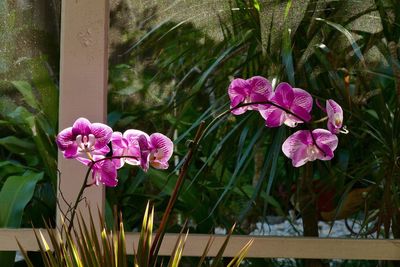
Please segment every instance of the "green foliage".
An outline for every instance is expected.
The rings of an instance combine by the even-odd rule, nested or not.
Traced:
[[[118,206],[127,214],[132,205],[143,208],[146,194],[153,195],[157,209],[162,209],[176,179],[176,171],[182,163],[182,152],[186,148],[182,141],[193,136],[193,131],[202,120],[211,121],[226,109],[228,101],[226,90],[231,78],[261,75],[277,82],[286,81],[308,91],[324,105],[325,99],[334,99],[345,109],[345,123],[351,133],[340,136],[340,143],[332,162],[314,162],[312,178],[336,190],[335,202],[337,214],[353,189],[364,187],[369,189],[355,215],[347,219],[365,226],[361,232],[353,234],[364,236],[384,225],[386,229],[400,220],[395,208],[400,202],[397,198],[399,169],[398,130],[398,76],[399,10],[393,1],[358,2],[354,1],[299,1],[269,2],[237,0],[230,2],[229,16],[220,18],[222,39],[213,39],[193,23],[165,21],[139,34],[132,33],[124,49],[114,53],[121,55],[118,64],[110,66],[110,121],[118,128],[133,127],[165,132],[175,136],[176,152],[176,163],[170,174],[153,171],[146,174],[130,171],[127,178],[121,177],[125,188],[109,197],[110,203]],[[289,199],[299,174],[281,154],[281,143],[292,130],[263,129],[263,123],[254,113],[239,117],[227,116],[218,120],[204,136],[177,203],[176,224],[181,224],[179,217],[191,217],[193,231],[208,232],[214,224],[226,226],[237,220],[243,232],[250,232],[252,223],[262,221],[264,216],[274,214],[285,216],[291,206]],[[315,127],[326,128],[325,113],[316,111]],[[379,16],[381,22],[370,22],[370,16]],[[372,229],[365,229],[370,222],[376,226]],[[141,182],[130,186],[132,180]],[[137,219],[130,222],[137,225]]]
[[[111,231],[107,229],[101,216],[100,217],[100,226],[96,227],[94,225],[91,213],[89,222],[85,222],[81,216],[78,221],[78,227],[75,226],[71,234],[65,225],[60,229],[53,229],[47,228],[47,233],[49,237],[50,241],[43,236],[42,232],[34,230],[43,262],[45,267],[65,266],[68,267],[95,267],[106,266],[115,267],[120,266],[124,267],[129,266],[129,258],[126,252],[126,242],[124,229],[124,225],[122,221]],[[136,267],[158,266],[179,267],[187,236],[180,234],[167,264],[163,262],[152,265],[149,265],[150,262],[157,262],[158,255],[151,255],[150,250],[152,239],[152,234],[154,209],[147,205],[143,220],[139,241],[136,247],[138,251],[134,253],[134,261],[132,265]],[[233,226],[217,255],[212,261],[212,266],[224,266],[222,256],[234,228]],[[248,242],[229,263],[227,266],[239,266],[243,260],[252,242]],[[28,266],[33,267],[34,265],[30,260],[26,251],[18,241],[18,244]],[[203,256],[197,266],[210,266]]]
[[[0,191],[0,228],[8,227],[9,228],[18,228],[21,223],[24,209],[32,197],[35,189],[36,183],[43,178],[43,173],[35,173],[28,171],[21,176],[9,176]],[[5,266],[12,266],[15,259],[15,252],[0,252],[0,261]]]
[[[19,9],[20,4],[12,1],[2,1],[0,5],[0,14],[3,19],[0,23],[0,46],[2,50],[0,58],[0,193],[3,202],[0,206],[0,227],[11,227],[15,228],[36,226],[43,227],[43,217],[48,221],[54,221],[56,204],[55,192],[57,181],[57,153],[54,139],[58,125],[58,89],[56,85],[58,62],[58,40],[52,35],[58,31],[46,26],[41,27],[38,23],[41,18],[33,18],[34,10],[27,6],[23,9]],[[10,253],[8,262],[1,260],[3,266],[13,266],[15,253]],[[53,15],[50,10],[48,20]]]

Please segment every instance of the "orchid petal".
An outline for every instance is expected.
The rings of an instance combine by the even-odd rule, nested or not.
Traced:
[[[146,133],[142,131],[134,129],[129,129],[124,132],[123,137],[127,139],[129,143],[133,143],[138,142],[139,135],[140,136],[144,136],[149,142],[150,138],[149,135]]]
[[[298,88],[293,88],[294,94],[294,99],[292,105],[294,106],[298,106],[302,108],[308,112],[308,113],[311,112],[313,103],[313,99],[311,95],[306,91],[302,89]]]
[[[248,83],[251,89],[251,93],[252,93],[263,96],[266,99],[264,100],[268,100],[268,99],[273,90],[272,87],[271,83],[265,78],[261,76],[255,76],[247,80]]]
[[[65,150],[74,143],[75,139],[72,132],[72,127],[70,127],[63,130],[58,134],[56,138],[56,142],[60,150],[63,151]]]
[[[296,127],[299,123],[303,123],[303,120],[301,120],[298,118],[290,114],[287,114],[286,112],[285,118],[283,123],[288,126],[292,128]]]
[[[287,83],[283,82],[278,85],[275,91],[275,93],[273,97],[272,96],[272,101],[284,108],[288,108],[292,105],[294,98],[294,92],[292,87]]]
[[[330,99],[326,101],[326,110],[328,117],[328,121],[327,126],[330,132],[337,134],[339,133],[341,128],[342,128],[343,122],[343,111],[340,105],[338,104],[333,100]]]
[[[94,123],[90,125],[91,132],[95,137],[95,146],[94,144],[95,149],[100,149],[105,146],[109,143],[112,135],[112,131],[111,127],[101,123]]]
[[[72,132],[74,136],[80,135],[85,136],[89,135],[91,132],[90,126],[91,124],[89,120],[85,118],[78,118],[74,123],[72,127]]]
[[[110,151],[110,149],[107,145],[101,148],[102,149],[97,149],[91,152],[93,153],[90,154],[97,155],[105,155],[109,153]]]
[[[234,79],[230,84],[228,90],[228,94],[231,100],[232,101],[235,97],[240,96],[244,98],[242,99],[246,98],[247,95],[249,90],[248,87],[249,86],[245,79],[238,78],[236,79]]]
[[[128,143],[127,141],[123,136],[121,132],[113,132],[111,138],[112,145],[113,151],[124,148],[128,147]]]
[[[85,157],[76,157],[76,160],[84,164],[85,165],[90,166],[90,165],[92,162],[92,160]]]
[[[296,153],[293,155],[292,160],[292,165],[295,167],[299,167],[303,165],[309,161],[309,159],[307,153],[307,146],[302,146],[298,148]]]
[[[300,106],[295,106],[294,104],[291,108],[291,111],[299,117],[299,118],[296,117],[297,120],[300,120],[300,122],[307,122],[311,120],[311,116],[309,112],[307,110]],[[301,121],[300,119],[301,117]]]
[[[230,107],[231,109],[237,106],[244,101],[244,97],[239,95],[235,97],[234,97],[231,102],[231,106]],[[231,111],[233,115],[238,115],[242,114],[247,111],[248,107],[249,106],[246,106],[242,107],[236,108]]]
[[[290,136],[286,139],[282,146],[282,150],[285,155],[292,160],[292,165],[295,167],[299,167],[303,165],[309,161],[313,161],[317,159],[324,160],[328,160],[332,159],[334,155],[333,152],[337,147],[338,141],[337,136],[324,129],[317,129],[311,132],[308,130],[301,130],[296,132]]]
[[[323,129],[317,129],[313,131],[312,132],[315,140],[319,147],[324,151],[325,155],[322,155],[321,160],[328,160],[332,159],[334,155],[333,152],[337,147],[338,145],[338,139],[336,135],[331,133],[330,131]]]
[[[92,176],[96,184],[96,185],[103,184],[106,186],[110,187],[114,187],[116,186],[118,182],[117,177],[117,170],[113,162],[113,161],[106,159],[106,160],[96,163],[93,169],[93,174]]]
[[[75,158],[78,154],[78,147],[76,143],[72,143],[71,145],[66,148],[63,152],[64,157],[68,159]]]
[[[173,142],[166,136],[160,133],[154,133],[150,136],[150,140],[152,147],[152,152],[151,156],[150,161],[153,167],[158,168],[164,169],[168,168],[168,161],[171,157],[173,153]]]
[[[285,118],[284,114],[285,115],[284,111],[283,111],[278,108],[274,107],[270,107],[269,113],[266,119],[265,124],[268,127],[277,127],[283,124]],[[266,114],[265,111],[264,114]],[[260,112],[261,114],[261,111]]]
[[[290,158],[291,158],[296,154],[298,149],[305,146],[309,145],[312,141],[311,137],[308,130],[299,130],[294,133],[286,139],[282,146],[282,150],[285,155]]]
[[[149,166],[150,146],[149,148],[148,138],[144,135],[140,135],[137,140],[140,148],[140,165],[143,170],[146,171],[148,170]]]
[[[238,78],[233,80],[229,86],[228,90],[228,94],[230,98],[231,102],[231,108],[237,107],[238,105],[242,103],[263,102],[268,101],[272,93],[272,86],[268,80],[263,77],[259,76],[255,76],[246,80]],[[268,106],[257,104],[242,107],[232,110],[233,115],[239,115],[243,113],[248,110],[257,110],[260,108],[267,108]]]

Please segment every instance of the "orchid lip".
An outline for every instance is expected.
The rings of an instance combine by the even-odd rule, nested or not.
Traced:
[[[310,161],[312,161],[316,160],[321,153],[321,152],[320,148],[316,147],[318,146],[312,145],[307,148],[307,154]]]
[[[88,136],[77,135],[76,140],[76,142],[78,146],[82,151],[89,152],[93,150],[94,148],[95,141],[95,137],[93,134],[89,134]]]
[[[334,120],[335,124],[337,127],[341,126],[342,122],[342,121],[339,114],[335,113],[337,114],[334,114]]]

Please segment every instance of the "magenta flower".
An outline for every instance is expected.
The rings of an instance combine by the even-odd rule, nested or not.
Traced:
[[[108,153],[109,149],[107,145],[111,138],[112,133],[112,129],[108,126],[104,124],[100,123],[90,123],[90,121],[85,118],[78,118],[74,123],[72,127],[67,128],[63,130],[58,134],[56,138],[56,142],[60,150],[62,151],[65,158],[75,158],[87,154],[92,155],[96,154],[100,155],[104,155]]]
[[[286,139],[282,146],[282,150],[285,155],[292,160],[292,165],[295,167],[299,167],[303,165],[309,161],[313,161],[317,159],[322,160],[331,160],[334,155],[334,151],[337,147],[338,143],[338,139],[336,135],[327,130],[323,129],[316,129],[312,131],[312,133],[308,130],[300,130],[296,132],[290,136]]]
[[[326,101],[326,110],[328,117],[328,122],[327,127],[331,133],[337,134],[342,131],[341,130],[343,123],[343,111],[340,105],[338,104],[333,100],[330,99]]]
[[[285,124],[290,127],[295,127],[298,123],[307,122],[312,118],[310,114],[312,107],[313,100],[311,95],[303,89],[297,88],[293,88],[287,83],[280,83],[275,90],[273,95],[269,100],[278,106],[271,105],[268,109],[260,109],[259,111],[261,115],[266,121],[266,127],[277,127]],[[296,116],[292,115],[295,114]]]
[[[228,91],[229,96],[231,101],[230,107],[233,108],[241,104],[256,102],[263,102],[268,101],[270,96],[272,92],[272,87],[269,81],[263,77],[259,76],[255,76],[246,80],[238,78],[233,80],[229,86]],[[261,105],[254,104],[242,107],[232,110],[232,114],[238,115],[242,114],[248,110],[258,110]],[[265,109],[269,105],[263,105]]]
[[[157,169],[167,169],[169,165],[167,161],[171,158],[173,151],[173,142],[169,138],[164,135],[160,133],[154,133],[149,136],[145,134],[139,136],[138,141],[140,148],[141,157],[140,158],[140,164],[144,171],[148,171],[149,165]]]
[[[111,139],[113,152],[113,156],[122,157],[118,159],[114,159],[117,168],[121,168],[125,163],[132,165],[140,165],[140,155],[141,157],[140,149],[138,141],[139,136],[143,135],[147,135],[146,133],[135,129],[131,129],[124,132],[124,134],[117,132],[113,132]]]
[[[92,168],[92,175],[93,183],[97,185],[103,184],[104,185],[110,187],[114,187],[118,184],[117,173],[117,168],[114,161],[107,159],[101,160],[105,157],[98,155],[93,156],[93,158],[95,162]],[[92,163],[93,165],[93,161],[89,159],[83,158],[80,158],[79,161],[90,167]]]

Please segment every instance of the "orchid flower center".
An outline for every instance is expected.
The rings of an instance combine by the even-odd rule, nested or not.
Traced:
[[[309,145],[307,149],[307,156],[309,159],[309,161],[313,161],[316,160],[321,153],[321,151],[313,144],[311,145]]]
[[[155,150],[154,148],[151,152],[151,159],[154,160],[161,160],[164,156],[164,152],[160,149],[155,148]]]
[[[334,120],[334,122],[335,126],[339,128],[339,126],[340,128],[342,124],[342,120],[339,114],[337,113],[335,113],[333,118]]]
[[[82,151],[89,152],[93,150],[94,150],[95,138],[96,137],[92,134],[87,135],[89,136],[83,135],[85,136],[79,135],[76,138],[76,142],[78,146]]]

